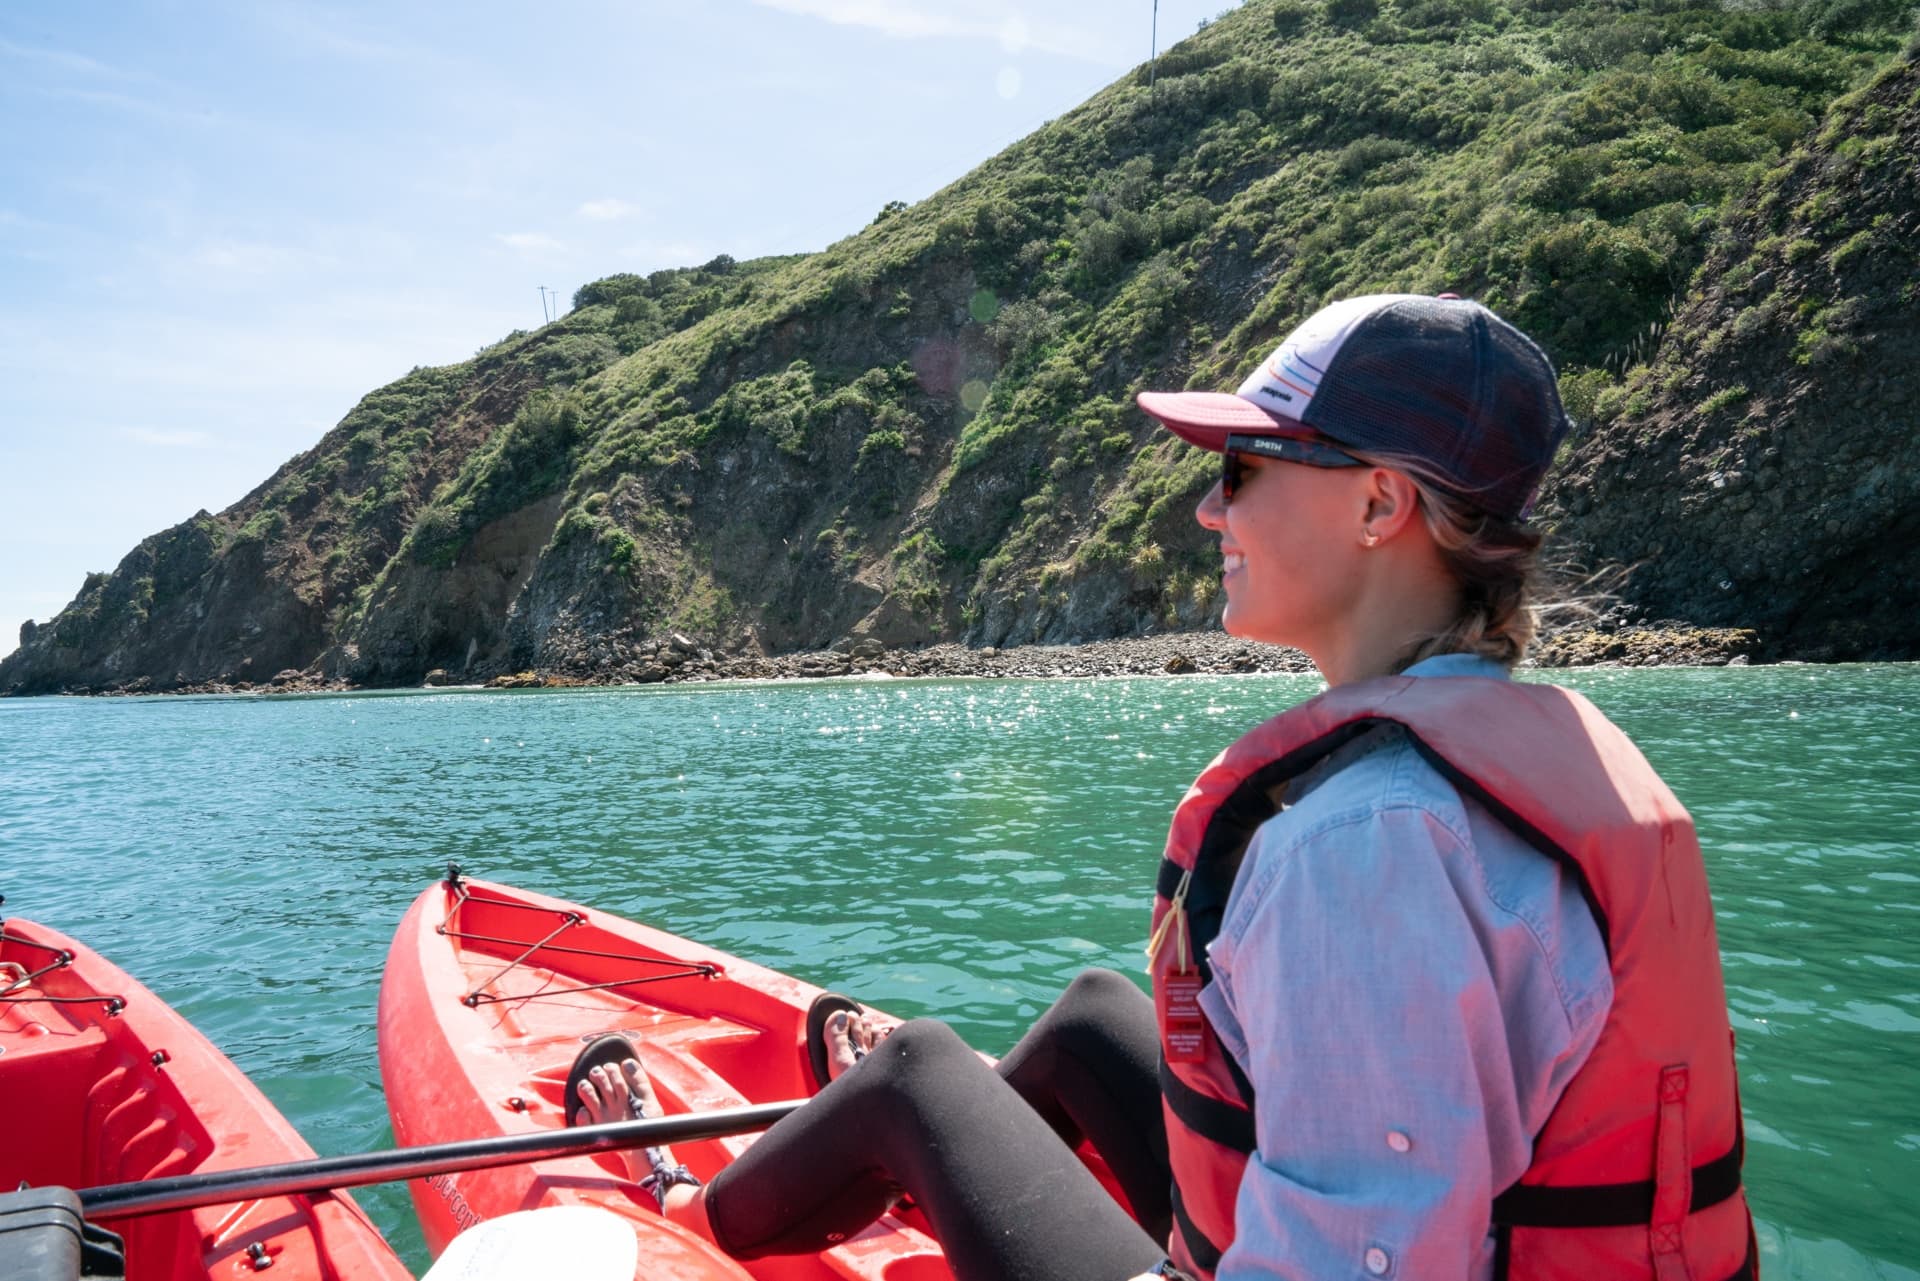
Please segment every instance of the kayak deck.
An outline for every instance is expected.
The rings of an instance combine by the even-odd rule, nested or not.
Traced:
[[[803,1098],[813,1090],[805,1043],[805,1011],[820,990],[785,975],[647,927],[524,891],[472,881],[430,889],[415,902],[395,939],[381,994],[380,1055],[397,1141],[407,1145],[565,1125],[565,1079],[583,1045],[613,1031],[628,1036],[667,1114]],[[601,1154],[500,1170],[468,1172],[412,1185],[423,1229],[435,1252],[470,1221],[548,1204],[594,1204],[629,1217],[642,1241],[642,1275],[943,1281],[951,1275],[937,1246],[914,1214],[885,1216],[864,1232],[818,1255],[774,1257],[742,1263],[658,1214],[652,1197],[627,1180],[619,1154]],[[706,1181],[755,1140],[749,1135],[674,1145],[675,1156]]]
[[[0,978],[0,1015],[0,1120],[8,1139],[0,1148],[0,1187],[64,1185],[75,1190],[144,1179],[306,1159],[313,1151],[231,1061],[158,998],[98,954],[50,929],[17,918],[0,925],[0,961],[20,966],[29,977],[17,985]],[[100,1224],[124,1237],[129,1279],[253,1276],[263,1258],[279,1277],[399,1281],[409,1273],[349,1197],[326,1196],[257,1198],[225,1206],[117,1220],[102,1216]]]

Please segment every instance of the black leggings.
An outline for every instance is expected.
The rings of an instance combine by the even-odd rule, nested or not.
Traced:
[[[1151,1002],[1129,979],[1097,969],[1081,975],[996,1068],[990,1068],[944,1024],[930,1020],[908,1021],[799,1111],[778,1123],[711,1182],[706,1206],[716,1241],[737,1258],[818,1251],[867,1227],[903,1189],[927,1215],[958,1281],[1123,1281],[1164,1259],[1171,1183],[1157,1081],[1158,1039]],[[1135,1215],[1131,1216],[1072,1153],[1083,1137],[1106,1159]]]

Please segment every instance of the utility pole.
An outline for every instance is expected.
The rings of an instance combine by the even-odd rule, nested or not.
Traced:
[[[1149,83],[1150,93],[1154,90],[1157,70],[1157,20],[1158,0],[1153,0],[1152,13],[1152,22],[1150,48],[1150,74]]]

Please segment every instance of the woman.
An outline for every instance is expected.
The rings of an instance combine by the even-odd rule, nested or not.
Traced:
[[[1525,518],[1566,426],[1550,365],[1535,345],[1484,307],[1449,296],[1378,295],[1334,303],[1303,322],[1235,394],[1142,393],[1141,407],[1188,442],[1222,454],[1222,473],[1196,515],[1220,539],[1228,632],[1306,651],[1331,689],[1247,734],[1208,768],[1176,812],[1152,922],[1153,1001],[1117,975],[1085,975],[994,1071],[940,1024],[916,1020],[882,1040],[870,1020],[839,1015],[829,1025],[833,1083],[701,1190],[677,1184],[665,1153],[649,1154],[665,1208],[739,1255],[816,1249],[862,1227],[904,1188],[928,1213],[958,1277],[1296,1276],[1729,1278],[1753,1275],[1731,1050],[1705,876],[1687,816],[1624,737],[1576,695],[1506,679],[1531,639],[1539,536]],[[580,1090],[597,1117],[650,1106],[651,1092],[631,1061]],[[1084,1137],[1111,1163],[1128,1205],[1124,1212],[1070,1154]]]

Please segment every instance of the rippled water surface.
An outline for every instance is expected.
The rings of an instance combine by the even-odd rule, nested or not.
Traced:
[[[372,1024],[383,953],[403,909],[450,858],[478,874],[638,917],[907,1014],[939,1014],[984,1050],[1003,1051],[1076,970],[1095,963],[1137,971],[1151,881],[1171,808],[1198,769],[1240,730],[1318,690],[1307,677],[1253,676],[1042,682],[842,682],[633,690],[128,700],[0,700],[0,886],[12,911],[82,937],[159,991],[244,1067],[323,1154],[388,1144]],[[1748,1174],[1771,1277],[1914,1277],[1920,1128],[1920,668],[1903,666],[1587,672],[1568,677],[1632,734],[1698,818],[1716,894],[1748,1116]],[[416,1268],[425,1264],[404,1191],[388,1187],[361,1198]]]

